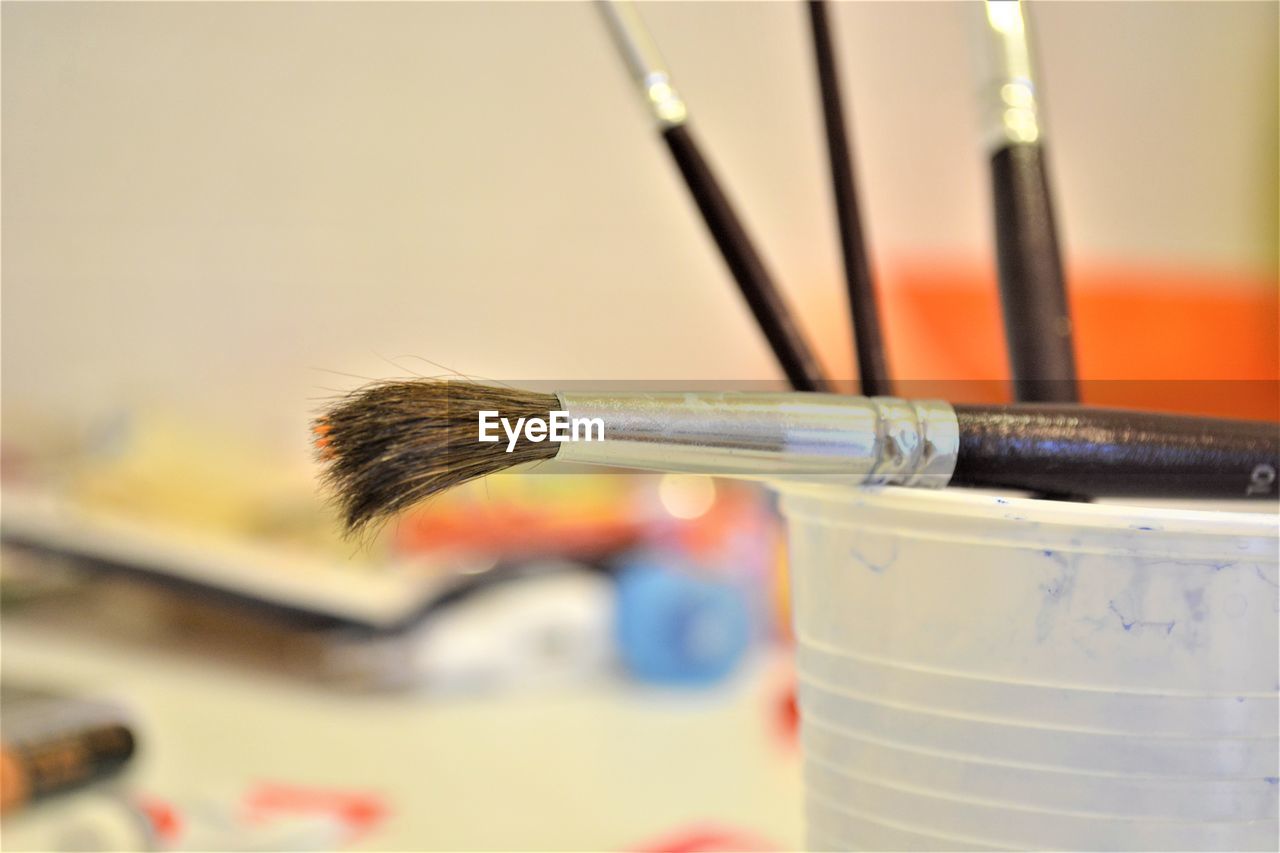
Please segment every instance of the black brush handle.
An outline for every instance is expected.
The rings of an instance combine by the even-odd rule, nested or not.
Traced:
[[[1075,406],[1018,404],[1010,406],[955,405],[960,434],[960,450],[951,484],[1091,496],[1131,496],[1187,498],[1276,498],[1280,463],[1280,424],[1257,421],[1239,421]]]
[[[810,0],[808,7],[822,106],[828,155],[844,265],[861,393],[866,396],[891,395],[890,373],[868,253],[865,244],[857,196],[852,152],[846,129],[834,44],[825,0]]]
[[[664,128],[663,136],[715,242],[792,387],[801,391],[828,391],[830,385],[819,363],[807,344],[799,325],[786,304],[705,159],[685,124]]]
[[[996,151],[991,159],[998,273],[1002,307],[1016,399],[1025,402],[1075,402],[1079,400],[1072,329],[1043,151],[1039,144],[1009,144]]]

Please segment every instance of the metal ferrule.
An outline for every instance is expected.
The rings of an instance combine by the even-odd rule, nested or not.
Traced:
[[[978,81],[984,140],[992,151],[1011,144],[1031,144],[1038,141],[1042,133],[1029,42],[1025,5],[1019,0],[985,0],[978,8],[980,35]]]
[[[940,401],[910,401],[887,397],[868,398],[816,393],[677,393],[615,394],[565,392],[557,396],[570,418],[601,419],[604,441],[565,441],[559,445],[558,460],[652,470],[757,479],[897,485],[940,488],[947,484],[955,468],[959,444],[958,420],[950,405]]]
[[[597,4],[601,11],[620,55],[640,87],[652,112],[660,125],[665,128],[683,124],[687,118],[686,105],[672,86],[661,55],[633,4],[624,0],[598,0]]]

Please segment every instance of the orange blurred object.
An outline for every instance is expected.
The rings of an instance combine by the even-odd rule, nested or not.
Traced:
[[[621,506],[615,511],[600,507],[594,511],[571,513],[552,507],[512,503],[496,503],[492,505],[451,507],[434,504],[405,515],[396,525],[394,537],[396,550],[402,553],[434,552],[495,555],[530,558],[549,554],[587,559],[627,547],[639,539],[643,525]]]
[[[1264,420],[1280,420],[1280,283],[1275,278],[1181,270],[1167,271],[1124,265],[1073,264],[1067,273],[1083,399],[1090,404]],[[994,267],[976,262],[913,262],[886,264],[881,279],[892,367],[904,396],[941,396],[964,403],[1008,401],[1008,366]],[[843,311],[826,313],[843,321]]]

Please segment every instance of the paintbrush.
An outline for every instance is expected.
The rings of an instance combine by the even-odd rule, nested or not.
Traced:
[[[847,131],[833,39],[826,0],[809,0],[808,8],[815,63],[819,85],[832,187],[843,259],[857,367],[861,393],[869,397],[891,393],[890,373],[869,257],[865,244],[857,196],[853,158]]]
[[[540,393],[461,382],[421,379],[378,383],[357,390],[333,404],[313,426],[327,481],[351,531],[392,515],[446,488],[524,463],[554,459],[618,467],[760,479],[936,488],[951,485],[1080,494],[1205,498],[1275,497],[1280,453],[1280,427],[1272,423],[1222,420],[1065,405],[952,405],[945,402],[845,396],[821,393]]]
[[[658,50],[633,5],[619,0],[600,0],[599,5],[619,53],[644,94],[662,136],[724,260],[791,385],[798,390],[828,390],[829,381],[725,193],[687,126],[689,109],[673,87]]]
[[[987,131],[994,205],[998,276],[1015,398],[1030,402],[1073,402],[1079,400],[1072,328],[1045,161],[1043,125],[1039,114],[1023,4],[1017,0],[987,0],[982,8],[983,56],[987,66],[983,75],[981,92],[984,127]]]

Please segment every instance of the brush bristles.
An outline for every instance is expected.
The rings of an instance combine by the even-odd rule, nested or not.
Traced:
[[[478,442],[478,413],[483,410],[498,411],[505,418],[545,418],[560,405],[554,395],[479,385],[466,382],[420,379],[374,383],[350,393],[326,410],[313,424],[314,442],[325,468],[324,479],[343,515],[349,533],[355,533],[388,518],[442,490],[522,463],[554,458],[560,446],[554,442],[530,442],[521,435],[509,453],[506,438],[496,443]]]

